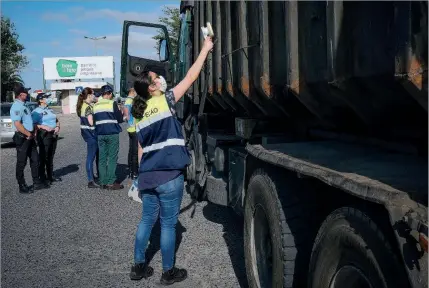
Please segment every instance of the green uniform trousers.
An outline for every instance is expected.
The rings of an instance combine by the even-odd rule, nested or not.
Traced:
[[[119,147],[119,134],[114,134],[110,135],[98,135],[99,159],[99,185],[108,185],[113,184],[116,180],[116,169],[118,157]]]

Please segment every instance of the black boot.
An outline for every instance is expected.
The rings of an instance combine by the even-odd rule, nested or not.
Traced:
[[[89,182],[88,183],[88,188],[99,188],[99,186],[93,181]]]
[[[52,176],[54,177],[48,178],[48,181],[49,185],[52,185],[53,182],[60,182],[63,180],[59,177],[58,177]]]
[[[180,282],[186,279],[187,277],[187,271],[184,269],[179,269],[175,267],[173,267],[173,268],[163,273],[161,279],[161,284],[166,285],[170,285],[176,282]]]
[[[154,271],[153,268],[145,264],[143,264],[139,263],[141,264],[136,264],[131,267],[130,278],[132,280],[140,280],[143,278],[147,279],[147,278],[152,276]]]
[[[34,190],[39,190],[43,189],[50,188],[50,185],[46,182],[48,181],[33,180],[33,186]]]
[[[19,184],[19,192],[25,194],[33,193],[34,191],[33,187],[30,187],[25,184]]]

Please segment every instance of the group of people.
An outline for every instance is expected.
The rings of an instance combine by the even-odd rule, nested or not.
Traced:
[[[86,168],[89,188],[98,188],[112,190],[118,190],[125,187],[116,180],[116,170],[119,148],[119,135],[122,131],[120,123],[124,122],[123,113],[119,108],[117,102],[113,100],[113,91],[112,87],[108,85],[103,85],[100,90],[101,95],[98,100],[92,88],[86,87],[78,97],[77,108],[77,114],[80,119],[81,136],[87,145],[87,151]],[[93,164],[95,159],[96,160],[97,174],[98,178],[94,175]]]
[[[175,267],[176,228],[184,189],[184,171],[190,160],[180,123],[175,114],[175,106],[198,77],[205,61],[213,46],[212,38],[207,36],[199,55],[183,80],[167,92],[165,78],[152,71],[145,71],[136,77],[133,87],[128,90],[129,94],[122,111],[112,99],[113,89],[106,85],[101,88],[101,99],[97,100],[91,88],[85,88],[78,98],[77,113],[80,118],[81,134],[87,145],[87,157],[86,164],[88,180],[88,187],[99,187],[113,190],[122,189],[123,185],[116,182],[115,173],[119,147],[119,135],[122,130],[119,124],[128,121],[129,148],[128,163],[131,178],[137,180],[142,200],[142,217],[135,236],[134,259],[130,274],[130,280],[139,280],[152,276],[154,271],[147,263],[145,255],[152,229],[159,215],[161,227],[161,246],[163,272],[161,278],[161,284],[168,285],[187,279],[187,270]],[[96,183],[96,178],[93,172],[93,164],[98,155],[97,167],[100,187]],[[23,132],[19,128],[24,137],[30,137],[31,131]],[[33,128],[27,125],[28,130]]]
[[[12,124],[16,132],[13,137],[17,152],[16,175],[20,193],[31,193],[35,190],[48,188],[55,182],[62,180],[56,177],[53,172],[53,161],[57,145],[58,138],[58,134],[60,130],[60,123],[54,111],[48,107],[47,99],[50,95],[43,93],[39,93],[35,99],[38,103],[38,107],[32,111],[25,104],[29,98],[29,92],[30,88],[25,88],[22,84],[17,84],[14,89],[16,97],[14,102],[11,107],[10,112]],[[33,179],[33,185],[29,186],[25,183],[24,170],[27,163],[27,158],[30,159],[31,174]]]

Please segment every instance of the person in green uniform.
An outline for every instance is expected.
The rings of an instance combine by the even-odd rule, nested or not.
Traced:
[[[125,187],[116,181],[116,170],[119,148],[119,134],[123,131],[119,124],[123,122],[123,116],[118,106],[116,101],[112,100],[113,94],[113,89],[108,85],[104,85],[101,89],[102,98],[95,104],[93,110],[99,151],[99,176],[100,188],[104,189],[115,190],[123,189]]]

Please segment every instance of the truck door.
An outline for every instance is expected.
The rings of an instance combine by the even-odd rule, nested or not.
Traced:
[[[122,97],[127,97],[127,91],[132,85],[137,75],[146,70],[149,70],[163,76],[166,80],[169,88],[172,84],[172,70],[170,66],[172,56],[170,46],[168,31],[164,25],[140,22],[128,21],[124,21],[122,40],[121,61],[120,93]]]

